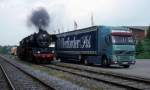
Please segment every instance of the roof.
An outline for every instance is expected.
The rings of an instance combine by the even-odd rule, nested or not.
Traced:
[[[143,31],[148,29],[149,26],[105,26],[108,27],[112,29],[126,29],[139,30]],[[55,35],[63,35],[61,34],[65,35],[69,33],[79,32],[82,31],[93,28],[96,28],[103,25],[95,25],[97,26],[93,26],[79,29],[70,31],[57,34]]]
[[[147,30],[148,28],[148,26],[124,26],[127,27],[130,29],[134,29],[133,30],[135,29],[136,30]]]

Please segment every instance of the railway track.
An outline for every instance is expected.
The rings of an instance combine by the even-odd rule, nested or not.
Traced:
[[[5,85],[5,88],[2,84],[2,88],[3,86],[4,88],[3,90],[56,90],[44,82],[30,74],[21,68],[17,67],[14,63],[10,63],[10,62],[2,58],[0,58],[1,69],[1,73],[2,71],[4,76],[1,76],[4,78],[3,80],[3,84],[6,84]],[[5,79],[5,81],[4,80]]]
[[[72,65],[61,63],[57,64],[51,65],[44,65],[44,67],[53,69],[61,71],[75,75],[82,77],[83,77],[94,80],[106,83],[120,87],[127,89],[134,90],[150,90],[150,81],[148,80],[135,77],[131,77],[123,75],[120,74],[120,75],[113,73],[108,72],[100,71],[89,70],[88,68],[79,67],[78,65]]]
[[[9,78],[6,73],[2,65],[0,65],[0,74],[1,72],[0,77],[0,87],[4,89],[5,90],[15,90],[14,86]]]

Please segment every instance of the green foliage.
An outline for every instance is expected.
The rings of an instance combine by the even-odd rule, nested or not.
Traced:
[[[10,50],[9,49],[7,46],[0,46],[0,54],[8,54]]]
[[[150,55],[150,39],[145,39],[143,43],[144,47],[144,52],[148,52]]]
[[[150,25],[147,30],[147,34],[146,39],[149,39],[150,41]]]
[[[136,58],[139,59],[150,59],[150,54],[147,52],[143,52],[145,53],[142,53],[138,55],[136,55]]]
[[[150,59],[150,26],[149,26],[147,31],[147,35],[145,39],[143,41],[139,41],[136,46],[136,58],[143,59]]]
[[[136,46],[136,55],[138,55],[144,52],[144,48],[142,43],[143,42],[139,41]]]
[[[144,38],[144,42],[143,45],[144,43],[145,52],[149,53],[150,55],[150,26],[149,26],[147,31],[147,35],[145,39]]]

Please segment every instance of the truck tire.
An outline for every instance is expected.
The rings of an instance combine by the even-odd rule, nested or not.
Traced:
[[[102,59],[102,64],[101,62],[102,67],[109,67],[110,65],[108,60],[106,56],[105,55]]]
[[[84,61],[84,65],[89,66],[93,65],[94,64],[87,61],[89,60],[85,59]]]
[[[89,65],[88,61],[85,59],[84,61],[84,65]]]
[[[82,56],[80,55],[79,54],[78,59],[80,64],[84,64],[84,61]]]
[[[131,66],[129,65],[123,65],[124,68],[129,68]]]
[[[93,63],[89,63],[87,60],[87,57],[86,57],[79,55],[78,60],[79,58],[80,63],[84,65],[89,65],[87,66],[92,65],[93,65]]]

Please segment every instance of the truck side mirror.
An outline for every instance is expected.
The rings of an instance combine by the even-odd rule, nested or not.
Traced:
[[[111,39],[110,35],[108,35],[105,37],[105,41],[107,45],[111,44]]]

